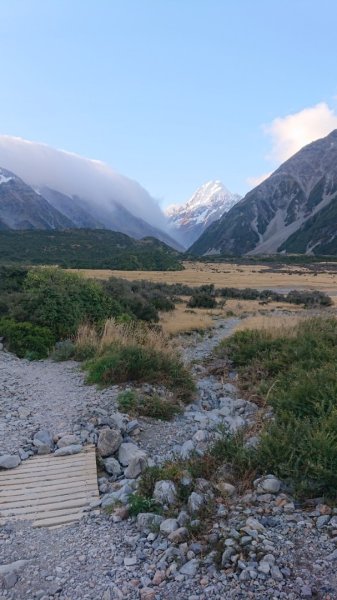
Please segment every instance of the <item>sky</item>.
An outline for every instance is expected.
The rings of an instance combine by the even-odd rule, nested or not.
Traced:
[[[299,148],[337,128],[337,48],[335,41],[337,14],[337,1],[330,0],[0,0],[0,133],[39,142],[105,162],[121,173],[140,182],[163,206],[186,201],[198,186],[209,180],[219,179],[233,192],[244,194]]]

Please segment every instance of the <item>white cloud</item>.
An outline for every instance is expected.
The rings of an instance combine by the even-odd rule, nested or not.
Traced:
[[[264,130],[267,135],[271,137],[272,143],[272,148],[268,158],[279,163],[284,161],[289,158],[307,144],[325,136],[333,130],[337,128],[337,114],[324,101],[314,106],[306,108],[296,113],[274,119],[270,124],[264,126]]]
[[[45,144],[28,141],[21,138],[4,135],[0,135],[0,166],[13,172],[34,188],[46,186],[57,190],[69,196],[76,195],[85,199],[93,205],[109,208],[117,201],[134,215],[143,219],[152,225],[166,229],[166,220],[158,204],[140,184],[120,174],[103,162],[82,157],[76,154],[61,150],[57,150]]]
[[[270,176],[272,172],[268,172],[259,176],[253,177],[255,176],[249,177],[247,178],[247,182],[252,188],[257,186]]]
[[[263,130],[268,137],[269,135],[271,142],[271,149],[266,157],[269,161],[273,162],[276,167],[296,153],[304,146],[314,141],[327,135],[333,130],[337,128],[337,114],[324,101],[311,107],[308,107],[298,112],[282,117],[277,117],[269,124],[263,126]],[[255,177],[249,177],[246,182],[253,187],[258,185],[272,173],[268,173],[263,175]]]

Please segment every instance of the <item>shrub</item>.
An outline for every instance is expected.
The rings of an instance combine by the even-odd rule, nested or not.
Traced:
[[[166,421],[170,420],[181,411],[179,404],[175,401],[171,401],[163,398],[156,394],[152,395],[140,396],[134,391],[129,390],[121,393],[117,399],[119,409],[129,414],[139,416],[145,416],[155,418]]]
[[[194,383],[190,374],[181,361],[153,348],[134,344],[122,346],[116,344],[109,347],[103,355],[93,359],[87,363],[85,367],[88,371],[87,383],[95,383],[105,385],[134,381],[141,382],[145,381],[153,384],[160,383],[165,385],[175,393],[178,399],[184,402],[190,401],[195,388]]]
[[[46,327],[36,326],[26,322],[18,323],[8,319],[0,319],[0,335],[4,337],[9,350],[17,354],[18,357],[22,358],[26,357],[30,359],[39,359],[47,357],[50,350],[55,343],[55,339],[51,331]]]
[[[215,298],[215,294],[214,285],[204,285],[194,291],[187,305],[188,307],[193,308],[212,308],[216,307],[217,303]]]
[[[287,333],[283,330],[278,337],[267,331],[254,330],[235,334],[232,338],[222,344],[218,350],[222,356],[227,356],[239,370],[241,381],[251,391],[258,393],[264,400],[272,405],[275,417],[263,429],[260,443],[255,452],[256,467],[262,472],[273,472],[290,483],[298,495],[327,495],[336,498],[337,480],[337,319],[314,318],[299,322],[295,328]],[[246,461],[247,455],[243,452],[236,456],[235,462]]]
[[[132,516],[136,516],[140,513],[145,513],[149,512],[154,513],[161,514],[162,510],[159,504],[156,503],[152,498],[148,498],[141,495],[135,493],[129,497],[129,514]]]
[[[51,356],[52,359],[57,362],[66,361],[74,358],[75,354],[75,344],[70,340],[66,340],[57,342]]]

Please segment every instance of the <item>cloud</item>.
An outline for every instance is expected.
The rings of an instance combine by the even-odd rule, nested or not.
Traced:
[[[302,147],[318,139],[326,136],[333,130],[337,128],[337,114],[324,101],[311,107],[308,107],[298,112],[281,117],[277,117],[270,123],[263,126],[263,131],[271,139],[271,149],[266,157],[268,161],[273,162],[276,167],[299,151]],[[272,173],[268,173],[263,175],[255,177],[249,177],[246,182],[253,187],[259,184]]]
[[[103,162],[82,157],[76,154],[61,150],[57,150],[45,144],[28,141],[21,138],[4,135],[0,135],[0,166],[15,173],[27,183],[35,188],[47,186],[69,196],[76,195],[83,198],[93,205],[109,208],[113,207],[116,201],[136,216],[161,229],[167,229],[165,218],[158,204],[140,184],[120,174]]]
[[[272,172],[268,172],[259,176],[253,177],[255,176],[249,177],[247,178],[247,182],[252,188],[257,186],[260,184],[272,174]]]
[[[266,134],[271,137],[272,145],[271,153],[266,157],[277,162],[282,162],[289,158],[304,146],[314,141],[327,135],[333,130],[337,128],[337,115],[324,101],[312,107],[306,108],[296,113],[274,119],[271,123],[263,127]]]

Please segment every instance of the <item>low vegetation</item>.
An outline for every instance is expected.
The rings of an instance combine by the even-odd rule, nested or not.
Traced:
[[[0,255],[2,264],[49,265],[58,265],[63,267],[102,269],[138,270],[179,270],[183,269],[179,253],[164,243],[152,237],[136,240],[124,234],[107,230],[96,230],[75,229],[60,231],[0,231]]]
[[[213,284],[209,285],[204,285],[192,291],[190,299],[187,306],[191,308],[207,308],[209,309],[214,308],[217,306],[215,289]]]
[[[128,390],[121,393],[117,398],[117,402],[119,410],[133,416],[143,416],[150,417],[165,421],[171,420],[176,415],[181,412],[181,408],[178,402],[169,398],[163,398],[157,394],[149,395],[140,394],[133,390]]]
[[[275,331],[266,329],[262,330],[241,331],[222,343],[217,350],[217,355],[230,360],[239,373],[242,389],[265,405],[273,408],[274,417],[262,428],[259,445],[248,453],[242,449],[241,467],[249,459],[249,466],[263,472],[272,472],[289,482],[299,496],[313,496],[324,495],[336,497],[337,479],[337,320],[333,318],[315,318],[301,321],[295,326]]]

